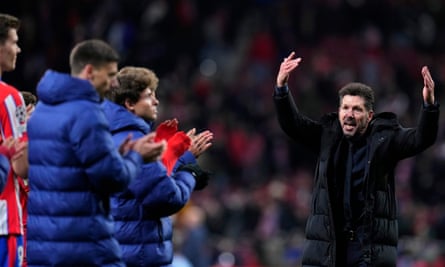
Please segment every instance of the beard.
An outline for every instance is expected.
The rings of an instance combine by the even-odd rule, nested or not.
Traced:
[[[358,122],[358,124],[355,120],[354,122],[350,122],[346,123],[346,121],[343,125],[343,134],[344,134],[346,138],[352,138],[362,136],[366,131],[367,127],[367,123],[363,122]],[[347,131],[349,130],[345,130],[345,127],[354,127],[354,129]]]
[[[364,121],[357,120],[351,117],[348,117],[344,119],[342,127],[343,127],[343,131],[344,135],[348,138],[361,135],[365,132],[367,127],[367,123]],[[352,129],[347,129],[350,128]]]

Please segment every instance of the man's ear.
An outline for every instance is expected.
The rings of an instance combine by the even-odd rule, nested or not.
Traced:
[[[374,112],[372,109],[369,113],[368,123],[369,122],[372,120],[374,113]]]
[[[87,64],[82,70],[80,74],[79,73],[79,77],[87,80],[92,81],[94,77],[94,68],[91,64]]]
[[[135,103],[134,102],[127,98],[125,101],[125,108],[130,111],[132,112],[134,111],[134,107]]]

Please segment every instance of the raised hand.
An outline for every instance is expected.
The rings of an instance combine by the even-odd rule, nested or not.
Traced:
[[[423,78],[424,82],[423,93],[423,98],[425,103],[428,104],[434,104],[435,102],[434,90],[435,84],[432,78],[429,70],[427,66],[423,66],[421,71]]]
[[[300,57],[296,58],[295,57],[295,52],[291,52],[288,57],[284,58],[283,62],[281,63],[276,82],[278,87],[281,87],[287,84],[288,79],[291,72],[298,66],[302,59]]]
[[[196,129],[194,128],[187,132],[187,135],[191,138],[192,142],[189,151],[197,158],[209,148],[210,148],[212,144],[211,142],[213,139],[213,134],[210,130],[206,130],[198,134],[196,134]]]

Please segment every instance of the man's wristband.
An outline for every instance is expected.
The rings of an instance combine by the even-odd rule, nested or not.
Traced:
[[[423,108],[426,110],[434,110],[438,109],[440,105],[436,102],[438,101],[435,101],[434,104],[431,104],[423,102]]]
[[[286,95],[289,91],[287,84],[284,85],[280,87],[276,86],[274,91],[276,96],[281,96]]]

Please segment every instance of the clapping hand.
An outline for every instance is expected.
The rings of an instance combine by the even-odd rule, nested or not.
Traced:
[[[121,154],[124,154],[130,150],[133,150],[140,154],[146,163],[155,161],[160,160],[166,148],[167,144],[166,140],[162,140],[155,143],[155,139],[156,133],[150,133],[136,140],[131,140],[131,135],[128,136],[121,145],[119,150]]]
[[[423,93],[423,97],[425,104],[434,104],[435,102],[434,90],[435,84],[432,78],[428,68],[427,66],[424,66],[421,71],[423,78],[424,82]]]
[[[28,168],[29,167],[27,153],[28,143],[23,141],[18,141],[11,136],[3,141],[1,145],[3,148],[2,150],[4,155],[9,159],[10,159],[11,165],[15,174],[23,178],[27,178]]]
[[[210,130],[206,130],[198,134],[196,134],[196,129],[194,128],[187,132],[187,134],[191,139],[192,140],[191,145],[189,149],[190,152],[197,158],[209,148],[212,146],[213,134]]]

